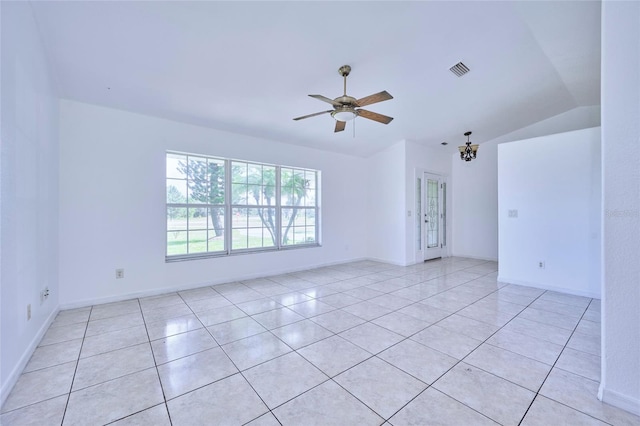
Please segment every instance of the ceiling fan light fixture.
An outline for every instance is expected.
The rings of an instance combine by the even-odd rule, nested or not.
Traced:
[[[355,111],[351,110],[337,110],[331,113],[331,114],[335,120],[345,122],[350,121],[356,118],[357,114]]]

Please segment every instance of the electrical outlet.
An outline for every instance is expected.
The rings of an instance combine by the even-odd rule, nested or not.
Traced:
[[[41,291],[40,295],[40,299],[41,305],[47,299],[50,293],[48,287],[45,287],[45,289]]]
[[[120,279],[124,278],[124,269],[116,269],[115,273],[116,275],[116,279]]]
[[[30,320],[31,318],[31,304],[28,304],[27,307],[27,320]]]
[[[545,269],[545,262],[543,261],[539,261],[538,264],[539,269]]]

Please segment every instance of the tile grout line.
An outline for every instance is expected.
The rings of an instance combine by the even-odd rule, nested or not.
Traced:
[[[180,294],[177,295],[185,302],[188,307],[193,313],[203,326],[206,331],[211,337],[216,344],[218,344],[218,347],[227,358],[238,371],[238,372],[228,376],[219,379],[213,382],[204,385],[196,389],[192,389],[192,390],[176,397],[172,399],[174,399],[186,394],[205,387],[218,382],[232,376],[236,374],[240,374],[245,381],[251,388],[256,395],[261,401],[268,411],[267,412],[272,414],[275,419],[281,424],[273,412],[243,373],[243,372],[224,349],[217,341],[209,329],[204,324],[197,315]],[[253,419],[249,420],[249,422],[254,420],[266,414],[267,413],[262,413],[257,417]],[[235,308],[241,309],[236,305],[225,297],[225,299],[232,303]]]
[[[379,354],[387,350],[392,347],[397,345],[407,340],[412,336],[423,330],[421,330],[415,333],[408,337],[405,337],[396,333],[391,330],[388,330],[404,338],[402,340],[374,354],[370,352],[363,348],[362,349],[372,355],[341,372],[328,379],[333,382],[341,388],[348,393],[365,406],[385,421],[387,421],[397,413],[397,411],[393,414],[387,419],[363,401],[355,395],[350,391],[342,386],[339,382],[335,381],[335,377],[340,375],[373,358],[376,358],[386,363],[408,375],[422,383],[424,383],[428,386],[426,388],[404,405],[399,409],[401,409],[416,398],[418,396],[428,389],[431,385],[421,380],[409,373],[397,367],[390,364],[385,360],[378,357]],[[326,381],[321,383],[294,397],[278,406],[284,405],[286,403],[315,388],[326,382]],[[374,325],[378,325],[372,322],[372,321],[380,317],[377,317],[370,320],[365,320],[365,322],[358,325],[364,325],[362,324],[370,323]],[[334,335],[342,338],[346,340],[346,341],[359,347],[359,346],[345,338],[336,333]],[[381,315],[382,316],[392,313],[404,308],[404,307],[393,310],[389,313]],[[451,288],[457,287],[466,283],[465,282]],[[416,302],[406,306],[409,306],[420,302]],[[425,329],[429,327],[434,324],[429,324]],[[487,416],[483,414],[478,412],[480,414],[488,418]],[[298,354],[305,359],[304,355]],[[383,294],[389,294],[392,292],[387,292]],[[456,313],[457,311],[449,315],[450,316]],[[441,292],[437,293],[438,294],[448,290],[448,289]],[[325,340],[326,339],[322,339],[318,341]],[[346,329],[342,332],[347,331]],[[434,295],[428,297],[436,296]],[[312,362],[311,364],[315,366]],[[470,406],[469,408],[473,410]],[[474,280],[470,280],[469,282]],[[353,328],[358,326],[354,326]],[[458,364],[456,363],[454,366]],[[306,361],[310,362],[309,360]],[[487,275],[489,274],[484,274]],[[363,287],[365,286],[360,286]],[[460,308],[463,309],[465,308]],[[381,327],[383,326],[378,326]],[[313,342],[316,343],[318,342]],[[420,342],[415,342],[418,343]]]
[[[461,363],[479,347],[497,333],[510,322],[520,314],[516,314],[514,317],[489,336],[479,345],[439,376],[422,391],[412,398],[405,404],[401,407],[391,416],[387,419],[384,419],[387,421],[394,416],[428,389],[433,387],[437,391],[453,399],[466,407],[483,416],[495,422],[497,421],[479,411],[450,395],[434,387],[432,385],[454,368]],[[428,328],[456,314],[467,307],[468,305],[435,322],[427,327]],[[474,366],[475,367],[485,372],[515,385],[523,387],[519,385],[485,370]],[[434,348],[432,348],[414,340],[411,340],[426,347],[448,356],[455,358]],[[472,304],[477,302],[500,290],[500,288],[495,290],[483,297],[470,304]],[[544,294],[544,292],[539,295],[520,311],[521,312],[525,309],[532,303]],[[420,379],[403,370],[398,367],[394,366],[409,375],[418,380]],[[407,340],[425,329],[415,333],[403,340]],[[399,342],[380,352],[380,353],[384,351],[403,342]],[[455,331],[444,328],[451,332]],[[388,363],[385,359],[379,358],[384,361]],[[464,336],[472,338],[471,336],[462,335]],[[378,354],[374,355],[377,357]],[[458,332],[457,332],[459,334],[463,334]],[[460,285],[453,287],[454,288]],[[472,280],[468,282],[474,281]],[[463,283],[462,285],[467,283]],[[481,321],[475,320],[481,322]]]
[[[69,391],[62,418],[60,424],[62,425],[67,414],[68,407],[70,400],[71,395],[73,388],[73,386],[81,358],[82,350],[84,346],[86,335],[88,328],[91,316],[93,312],[93,306],[91,306],[88,317],[80,348],[76,362],[76,364],[70,386]]]
[[[416,377],[412,374],[390,363],[382,358],[378,357],[379,354],[386,351],[391,348],[398,345],[407,340],[410,340],[413,336],[447,318],[455,314],[461,310],[467,308],[465,306],[441,319],[429,325],[423,329],[407,337],[401,336],[405,338],[400,341],[374,354],[370,357],[352,366],[340,373],[331,378],[331,380],[371,410],[384,420],[384,422],[387,422],[400,411],[428,389],[432,387],[432,384],[427,383],[420,379]],[[384,362],[408,375],[413,378],[427,385],[424,389],[408,401],[397,410],[390,416],[386,418],[376,411],[371,407],[347,389],[345,388],[339,383],[334,380],[334,378],[369,360],[374,357]],[[455,400],[470,409],[488,419],[494,421],[493,419],[458,400],[437,389],[438,388],[433,388],[437,391]],[[443,293],[451,289],[461,286],[467,283],[476,280],[474,279],[469,281],[459,284],[450,288],[437,293],[428,297],[422,300],[425,300],[438,294]],[[452,369],[462,361],[461,359],[431,383],[435,383],[441,377]],[[423,345],[419,342],[412,340],[413,341],[435,351],[442,353],[441,352],[436,349]],[[396,312],[404,308],[399,308],[392,312]],[[489,293],[491,294],[499,290],[499,289]],[[416,302],[408,306],[421,302]],[[389,294],[392,292],[388,292],[384,294]],[[443,353],[445,355],[450,356],[450,355]],[[371,322],[373,319],[372,320],[366,322]],[[487,339],[491,337],[490,335]],[[378,325],[373,323],[371,324]]]
[[[345,388],[339,383],[334,380],[334,377],[336,377],[341,374],[370,359],[375,357],[377,358],[376,354],[372,354],[371,356],[360,362],[337,374],[333,377],[329,376],[308,360],[301,354],[295,349],[291,348],[292,350],[312,365],[317,369],[322,372],[325,376],[330,377],[326,380],[299,394],[293,397],[274,408],[274,409],[279,407],[296,398],[327,382],[327,381],[331,381],[337,385],[345,391],[351,395],[357,400],[369,409],[374,413],[384,420],[387,420],[377,412],[370,407],[356,396],[351,393],[350,391]],[[336,336],[343,338],[344,340],[344,337],[338,335],[340,334],[334,332],[333,336],[328,337],[309,344],[297,349],[301,349],[305,347],[323,340],[325,340],[331,337]],[[351,328],[354,328],[360,325],[362,325],[366,323],[371,323],[375,325],[378,325],[371,322],[371,321],[378,318],[377,316],[376,318],[372,318],[372,320],[365,320],[365,322],[361,324],[357,325]],[[282,424],[278,418],[277,418],[273,412],[274,411],[270,409],[271,412],[274,416],[278,422]],[[249,367],[252,368],[265,363],[270,361],[272,360],[267,360],[262,363],[258,364],[255,366]],[[279,357],[272,358],[275,359],[281,357],[292,352],[288,352],[287,354],[283,354],[278,356]],[[390,313],[395,312],[400,309],[402,309],[403,308],[399,308],[395,310],[394,310]],[[348,342],[355,345],[352,341],[351,343],[348,339],[345,339]],[[407,337],[400,341],[403,341],[408,339],[408,337]],[[295,324],[296,322],[292,323],[287,325]],[[269,333],[273,331],[268,329]],[[384,348],[383,351],[388,349],[389,348]],[[337,308],[339,309],[334,309],[337,310],[341,310],[341,308]],[[343,330],[341,333],[348,330],[347,328],[347,330]],[[388,293],[384,293],[384,294],[388,294],[391,292],[386,292]],[[357,288],[364,287],[365,286],[361,286]],[[285,341],[284,344],[288,346]],[[383,315],[382,316],[389,314],[388,313]],[[273,335],[277,338],[279,337],[277,336]],[[300,320],[299,322],[303,321],[304,320]],[[427,328],[431,325],[428,326],[424,328]],[[311,319],[309,318],[304,318],[307,319]],[[358,302],[356,303],[360,303],[362,302]],[[378,352],[378,353],[382,352],[382,351]],[[393,332],[396,334],[398,333]],[[369,351],[364,350],[367,352]],[[396,368],[398,367],[393,366]],[[420,379],[415,378],[418,380]],[[429,386],[428,384],[427,389]],[[461,285],[465,283],[460,284]],[[267,408],[269,408],[268,405]],[[443,290],[446,291],[448,290]]]
[[[585,314],[588,309],[589,305],[594,301],[592,297],[589,303],[584,309],[583,313],[577,323],[567,341],[560,352],[554,363],[542,382],[535,394],[534,398],[520,421],[517,426],[520,426],[526,415],[535,401],[551,373],[556,366],[557,363],[564,352],[570,339],[576,331]],[[566,407],[570,408],[574,410],[604,423],[611,424],[603,420],[597,418],[574,407],[571,407],[561,402],[551,398],[544,395],[540,395]]]
[[[147,336],[147,341],[152,357],[156,373],[162,394],[164,403],[164,407],[167,413],[169,420],[171,426],[173,423],[168,407],[166,395],[164,389],[162,385],[162,381],[160,376],[157,362],[156,357],[151,344],[151,340],[149,334],[145,317],[140,298],[137,298],[138,304]],[[133,413],[132,413],[122,418],[126,418],[156,406],[157,405],[152,405],[154,406],[144,408],[143,410]]]

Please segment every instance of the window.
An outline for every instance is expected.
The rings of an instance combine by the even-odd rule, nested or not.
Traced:
[[[167,231],[166,259],[174,260],[223,255],[261,250],[274,250],[303,246],[317,246],[319,242],[319,205],[318,201],[319,171],[172,152],[166,154]]]
[[[258,248],[273,247],[277,246],[276,203],[276,167],[259,164],[231,161],[232,189],[232,250],[251,249]]]
[[[281,168],[281,238],[281,244],[285,246],[316,243],[316,196],[317,176],[316,172],[309,170],[286,168]]]
[[[225,160],[219,159],[179,154],[167,153],[167,181],[166,185],[167,195],[167,256],[209,253],[224,253],[226,249],[225,226]]]

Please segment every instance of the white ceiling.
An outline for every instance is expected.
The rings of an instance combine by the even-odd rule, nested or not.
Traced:
[[[465,141],[463,132],[473,130],[472,142],[479,143],[579,106],[600,105],[600,1],[466,2],[267,2],[66,2],[32,2],[61,97],[291,143],[366,157],[404,138],[452,152]],[[333,134],[334,122],[330,114],[293,122],[294,117],[330,109],[330,105],[306,96],[315,93],[334,98],[342,94],[342,79],[336,70],[345,63],[353,67],[346,92],[357,99],[387,89],[395,98],[366,108],[395,118],[388,126],[358,117],[354,136],[351,122],[343,133]],[[472,70],[460,79],[448,69],[461,60]],[[442,141],[451,142],[448,147],[439,146]]]

